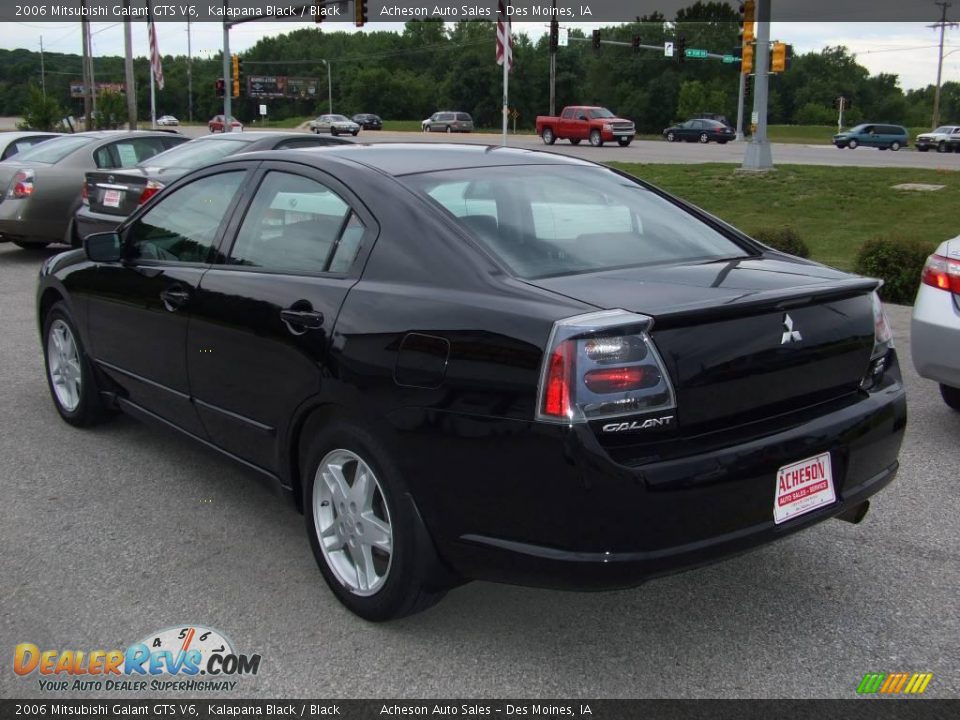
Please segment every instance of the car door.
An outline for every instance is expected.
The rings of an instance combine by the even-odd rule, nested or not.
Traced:
[[[877,146],[877,130],[876,126],[865,126],[856,138],[861,145],[873,147]]]
[[[99,367],[121,388],[120,398],[201,438],[204,431],[191,402],[187,374],[186,339],[197,288],[211,261],[226,222],[238,199],[248,167],[233,166],[229,172],[212,170],[167,194],[122,229],[124,261],[97,265],[93,273],[88,273],[84,289],[88,299],[88,334],[91,354]]]
[[[696,120],[685,121],[681,126],[680,137],[687,141],[691,140],[699,136],[701,121]]]
[[[241,220],[229,234],[235,238],[222,263],[216,264],[201,278],[187,340],[190,385],[198,413],[211,440],[224,450],[265,470],[276,471],[288,425],[297,408],[320,391],[323,377],[335,374],[327,362],[333,328],[344,298],[357,279],[358,257],[367,251],[377,234],[377,225],[372,216],[341,183],[325,173],[294,163],[265,163],[253,184],[257,187]]]

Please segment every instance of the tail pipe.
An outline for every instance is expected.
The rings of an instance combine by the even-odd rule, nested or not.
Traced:
[[[860,504],[846,510],[842,513],[836,516],[839,519],[854,524],[858,524],[864,519],[868,512],[870,505],[869,501],[865,501]]]

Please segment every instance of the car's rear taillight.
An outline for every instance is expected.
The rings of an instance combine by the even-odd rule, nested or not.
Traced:
[[[861,382],[861,389],[868,390],[878,385],[888,366],[888,352],[895,347],[893,333],[878,294],[874,292],[872,296],[874,328],[874,344],[867,372]]]
[[[928,258],[923,269],[921,279],[922,283],[936,288],[949,291],[955,294],[960,294],[960,261],[950,259],[946,257],[934,254]]]
[[[551,333],[541,374],[537,408],[537,420],[570,423],[612,418],[675,408],[675,397],[669,377],[648,333],[652,325],[652,318],[622,310],[613,310],[577,316],[556,322]]]
[[[148,180],[138,199],[138,205],[142,205],[146,202],[164,187],[163,184],[153,180]]]
[[[34,183],[35,176],[33,170],[29,169],[20,169],[14,176],[10,184],[7,195],[10,198],[22,199],[30,197],[33,193],[35,188]]]
[[[81,193],[81,201],[83,205],[89,206],[89,191],[87,182],[86,181],[82,184]]]

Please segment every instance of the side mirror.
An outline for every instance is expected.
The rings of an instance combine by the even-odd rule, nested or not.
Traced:
[[[90,261],[101,263],[108,263],[119,262],[122,257],[122,243],[119,234],[115,232],[105,232],[92,234],[84,238],[83,245],[86,256]]]

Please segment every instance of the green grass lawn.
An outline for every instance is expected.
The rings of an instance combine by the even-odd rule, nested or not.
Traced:
[[[844,269],[852,269],[857,251],[865,241],[877,237],[917,238],[933,247],[944,240],[960,235],[960,221],[955,210],[960,204],[960,172],[945,170],[797,166],[785,165],[765,174],[739,174],[728,165],[714,164],[692,165],[610,164],[648,181],[697,205],[750,234],[759,230],[793,226],[809,247],[812,259]],[[892,190],[892,186],[910,182],[944,185],[944,189],[934,192]]]

